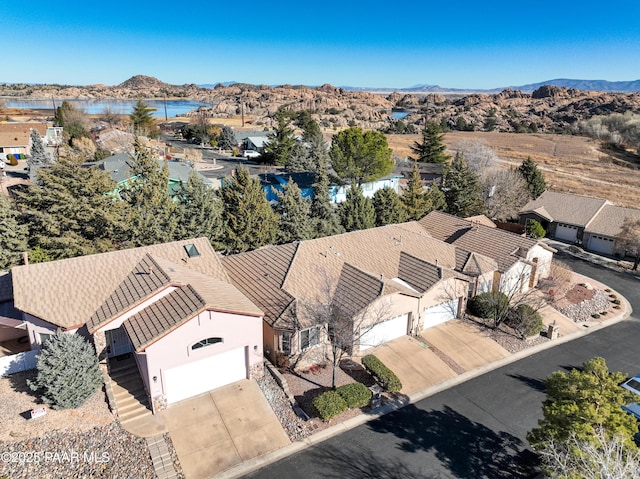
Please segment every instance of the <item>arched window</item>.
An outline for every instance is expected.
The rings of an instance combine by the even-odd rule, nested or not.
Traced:
[[[212,338],[207,338],[199,341],[191,346],[191,350],[195,350],[213,345],[218,343],[222,343],[223,342],[223,338],[217,337],[210,337]]]

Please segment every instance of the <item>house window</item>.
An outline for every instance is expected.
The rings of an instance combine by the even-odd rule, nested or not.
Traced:
[[[223,338],[217,337],[213,337],[211,338],[207,338],[199,341],[193,345],[191,347],[192,350],[195,350],[203,348],[214,345],[218,343],[222,343],[223,342]]]
[[[474,284],[471,282],[469,282],[468,285],[468,298],[472,298],[474,295]]]
[[[487,281],[482,281],[479,285],[478,292],[479,294],[484,293],[491,292],[492,282],[493,281],[489,280]]]
[[[287,354],[291,352],[291,338],[292,336],[290,332],[283,332],[281,336],[281,351]]]
[[[316,326],[300,331],[301,345],[301,350],[305,350],[311,348],[319,343],[320,330],[319,326]]]
[[[39,334],[40,344],[43,345],[54,336],[54,334],[40,333]]]
[[[201,256],[199,252],[194,244],[187,244],[183,246],[185,247],[184,248],[190,258]]]

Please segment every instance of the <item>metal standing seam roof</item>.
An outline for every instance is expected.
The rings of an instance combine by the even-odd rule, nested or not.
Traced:
[[[514,253],[518,251],[528,251],[538,243],[534,240],[529,239],[501,229],[488,227],[481,224],[475,224],[461,218],[434,210],[418,222],[431,234],[441,240],[466,250],[495,260],[500,271],[506,271],[520,259]]]
[[[544,208],[541,212],[546,212],[554,221],[583,227],[587,226],[594,217],[608,201],[603,199],[587,197],[564,193],[545,191],[541,196],[525,205],[520,212],[520,214],[531,212],[536,212],[537,209]]]
[[[599,213],[595,217],[585,230],[587,232],[612,237],[619,235],[622,231],[622,227],[631,219],[636,220],[640,220],[640,210],[612,205],[605,205]]]
[[[116,251],[49,262],[17,266],[11,270],[15,307],[20,310],[62,328],[72,328],[82,326],[91,318],[141,261],[146,254],[170,261],[224,282],[228,282],[228,278],[216,254],[207,238],[198,238]],[[192,243],[201,254],[196,257],[189,257],[184,246]]]

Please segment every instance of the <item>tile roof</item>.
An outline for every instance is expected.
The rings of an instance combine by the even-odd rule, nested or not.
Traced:
[[[17,147],[19,146],[28,147],[30,143],[30,136],[32,128],[37,130],[43,138],[46,135],[47,125],[46,123],[34,123],[0,123],[0,146],[8,147],[12,146]]]
[[[128,335],[135,350],[142,351],[154,341],[172,331],[205,309],[205,302],[189,284],[177,289],[152,304],[125,321],[124,328]]]
[[[156,261],[147,253],[106,300],[89,319],[87,323],[88,330],[92,333],[118,315],[143,301],[156,292],[170,284],[170,278],[160,267]]]
[[[460,248],[456,248],[456,270],[471,275],[478,275],[494,271],[498,269],[498,265],[496,261],[486,256],[464,250]]]
[[[264,320],[273,327],[284,327],[290,319],[287,314],[295,298],[283,289],[281,289],[298,246],[297,242],[285,245],[271,246],[250,252],[227,256],[222,258],[222,263],[232,283],[254,303],[264,311]]]
[[[20,310],[58,326],[65,328],[77,327],[86,323],[92,316],[131,273],[147,254],[151,254],[155,259],[161,258],[224,282],[229,280],[215,252],[206,238],[198,238],[67,259],[14,267],[11,271],[13,283],[15,307]],[[195,245],[201,255],[189,258],[184,246],[189,244]]]
[[[404,252],[401,252],[399,265],[398,278],[412,286],[413,288],[422,293],[427,291],[442,279],[442,268],[433,264],[429,263]]]
[[[338,307],[340,311],[345,313],[350,317],[362,311],[379,296],[381,295],[384,286],[381,280],[345,262],[342,267],[333,298],[332,304]]]
[[[477,215],[469,217],[464,218],[472,222],[475,222],[490,227],[495,228],[497,227],[495,223],[485,215]]]
[[[527,203],[520,212],[520,214],[531,212],[542,207],[547,214],[556,222],[566,223],[578,226],[586,226],[604,205],[610,203],[606,200],[557,192],[545,191],[540,197]]]
[[[427,232],[440,240],[466,250],[495,260],[500,271],[507,271],[518,259],[515,253],[519,251],[527,251],[538,243],[534,240],[517,235],[501,229],[488,227],[481,224],[474,224],[467,220],[434,210],[418,222],[423,226]],[[484,258],[482,269],[490,265]]]
[[[640,210],[612,205],[605,205],[588,226],[585,231],[592,233],[614,237],[621,233],[623,225],[631,219],[640,220]]]

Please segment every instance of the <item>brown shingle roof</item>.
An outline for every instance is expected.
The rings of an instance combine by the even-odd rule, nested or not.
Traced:
[[[578,226],[586,226],[604,205],[609,203],[606,200],[556,192],[546,191],[540,197],[527,203],[520,212],[521,214],[534,211],[542,207],[547,214],[556,222],[566,223]]]
[[[84,325],[129,275],[146,254],[167,260],[224,282],[229,281],[215,252],[206,238],[199,238],[61,260],[14,267],[12,272],[15,306],[22,311],[64,328],[70,328]],[[194,244],[201,255],[190,258],[183,247],[188,244]]]
[[[614,237],[621,233],[623,225],[631,219],[640,220],[640,210],[612,205],[606,205],[596,216],[585,230],[586,232]]]
[[[205,302],[189,284],[177,289],[152,304],[125,321],[124,327],[136,351],[142,351],[153,342],[173,330],[205,309]]]
[[[464,219],[434,210],[418,222],[432,235],[443,241],[459,247],[465,250],[480,254],[496,261],[499,271],[507,271],[518,259],[514,252],[521,251],[527,251],[537,244],[537,242],[500,229],[487,227],[483,225],[474,224]]]
[[[239,289],[254,303],[264,311],[264,320],[273,327],[283,327],[281,323],[289,320],[287,313],[295,298],[283,289],[281,289],[297,248],[297,243],[267,247],[250,252],[233,255],[222,258],[222,263],[225,268],[232,283]]]

